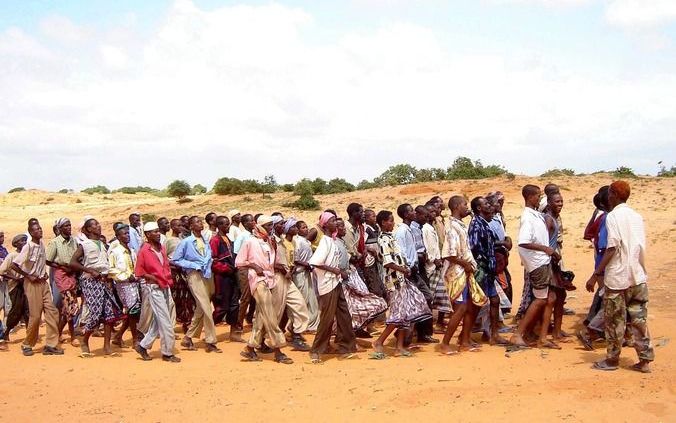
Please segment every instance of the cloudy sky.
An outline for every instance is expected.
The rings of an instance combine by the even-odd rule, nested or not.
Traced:
[[[535,175],[554,166],[586,172],[626,165],[638,172],[655,174],[660,159],[670,166],[676,162],[676,0],[378,0],[247,2],[207,0],[3,1],[0,22],[0,192],[16,186],[50,189],[135,185],[165,186],[174,178],[210,186],[220,176],[261,179],[271,173],[282,183],[306,177],[343,177],[354,182],[377,175],[394,163],[410,163],[419,167],[446,167],[459,155],[501,165],[516,173]]]

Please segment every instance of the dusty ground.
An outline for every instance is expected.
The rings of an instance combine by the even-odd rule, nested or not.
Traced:
[[[425,347],[413,358],[392,358],[381,362],[369,361],[367,353],[348,361],[329,360],[321,365],[311,365],[305,353],[289,352],[296,363],[286,367],[267,360],[261,363],[240,363],[238,353],[242,345],[227,343],[227,327],[218,327],[224,355],[180,351],[181,365],[163,363],[155,350],[153,362],[141,362],[132,350],[124,349],[120,358],[79,359],[74,349],[66,344],[66,356],[23,358],[18,349],[24,331],[15,334],[9,352],[0,354],[3,382],[0,386],[0,421],[163,421],[278,420],[371,421],[449,418],[468,421],[531,420],[676,422],[676,341],[674,298],[670,288],[676,268],[676,214],[670,200],[676,193],[676,181],[665,179],[641,179],[632,181],[633,192],[629,203],[645,217],[648,233],[651,299],[649,322],[652,335],[658,346],[652,375],[643,375],[624,369],[604,374],[589,369],[592,362],[603,357],[603,345],[593,352],[582,351],[577,344],[566,344],[563,350],[546,353],[536,349],[506,357],[503,349],[486,347],[483,352],[450,357],[442,356],[431,346]],[[172,217],[190,213],[224,212],[235,206],[244,211],[282,211],[286,215],[299,214],[280,206],[290,195],[278,194],[271,199],[260,199],[259,195],[228,197],[201,195],[191,203],[180,207],[174,200],[143,195],[111,195],[57,194],[32,191],[0,196],[0,222],[8,239],[25,228],[26,219],[36,215],[47,229],[55,218],[64,215],[78,221],[85,213],[97,216],[107,228],[133,210]],[[469,197],[499,188],[508,195],[505,210],[509,234],[515,235],[521,208],[520,187],[529,181],[542,185],[549,181],[533,178],[518,178],[514,181],[500,180],[423,184],[320,197],[321,205],[343,211],[349,202],[358,201],[369,207],[394,209],[401,202],[419,203],[438,193],[447,199],[454,193],[464,193]],[[591,198],[598,187],[611,181],[610,176],[595,176],[557,179],[564,195],[565,259],[578,276],[577,285],[582,287],[592,269],[592,249],[580,236],[592,211]],[[579,313],[565,318],[564,327],[572,332],[585,313],[592,295],[578,289],[567,304]],[[522,271],[517,258],[509,266],[515,278],[515,298],[520,298]],[[625,368],[635,360],[635,351],[625,350],[621,365]],[[316,213],[299,213],[302,217],[314,222]],[[93,339],[95,353],[101,346],[101,338]]]

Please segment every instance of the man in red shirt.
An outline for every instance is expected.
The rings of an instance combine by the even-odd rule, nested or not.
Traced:
[[[212,266],[212,272],[214,280],[215,292],[213,299],[214,308],[213,317],[215,323],[218,324],[224,321],[230,325],[230,341],[244,342],[238,330],[237,321],[239,313],[239,302],[240,292],[235,265],[235,259],[232,253],[232,244],[228,236],[230,225],[229,217],[223,216],[218,216],[215,221],[216,223],[217,233],[214,233],[209,241],[213,259]]]
[[[165,248],[160,243],[160,231],[156,222],[149,222],[144,225],[143,230],[148,242],[143,244],[139,250],[135,267],[135,277],[146,280],[143,286],[143,294],[148,297],[153,315],[153,319],[149,329],[142,340],[135,348],[143,360],[147,361],[152,359],[146,351],[151,348],[154,341],[159,335],[161,344],[162,360],[174,363],[182,361],[173,354],[175,341],[175,337],[170,312],[171,295],[170,290],[173,281]]]

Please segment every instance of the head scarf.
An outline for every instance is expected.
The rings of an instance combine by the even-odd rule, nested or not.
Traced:
[[[319,220],[319,224],[320,228],[324,229],[326,225],[331,218],[336,218],[336,217],[333,213],[327,212],[323,212],[320,216]],[[334,240],[337,236],[337,231],[336,231],[330,235]]]
[[[83,218],[83,219],[78,226],[80,232],[82,232],[84,228],[85,223],[89,220],[94,218],[93,216],[89,215],[85,215]]]
[[[23,240],[27,240],[28,238],[29,237],[25,234],[19,234],[15,236],[14,236],[12,240],[11,245],[16,248],[19,242],[23,239]]]
[[[276,250],[276,243],[274,242],[274,238],[269,236],[268,232],[263,228],[263,225],[273,222],[273,217],[266,215],[260,215],[256,221],[256,224],[252,232],[253,235],[263,240],[269,244],[273,250]]]
[[[290,218],[289,217],[284,225],[283,229],[283,233],[286,234],[287,234],[292,227],[296,225],[297,221],[295,218],[291,217]]]
[[[63,217],[61,218],[60,218],[55,221],[55,226],[58,228],[60,228],[67,223],[71,223],[70,222],[69,218]]]
[[[229,211],[227,215],[230,220],[232,220],[233,217],[238,214],[242,214],[239,212],[241,211],[237,209],[233,209]]]
[[[610,186],[610,190],[612,190],[621,202],[626,202],[630,195],[631,190],[629,184],[625,181],[619,180],[614,182]]]

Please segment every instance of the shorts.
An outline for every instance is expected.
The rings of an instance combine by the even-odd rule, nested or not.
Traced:
[[[479,267],[479,268],[475,274],[475,276],[477,283],[486,296],[490,298],[498,296],[497,290],[495,286],[495,276],[489,275],[483,268]]]
[[[471,299],[469,293],[469,287],[466,283],[465,286],[461,294],[460,295],[454,302],[459,304],[463,304],[468,302],[468,300],[471,301]]]
[[[530,272],[528,275],[531,285],[534,297],[538,299],[546,299],[548,296],[549,288],[553,281],[553,277],[550,264],[546,264]]]

